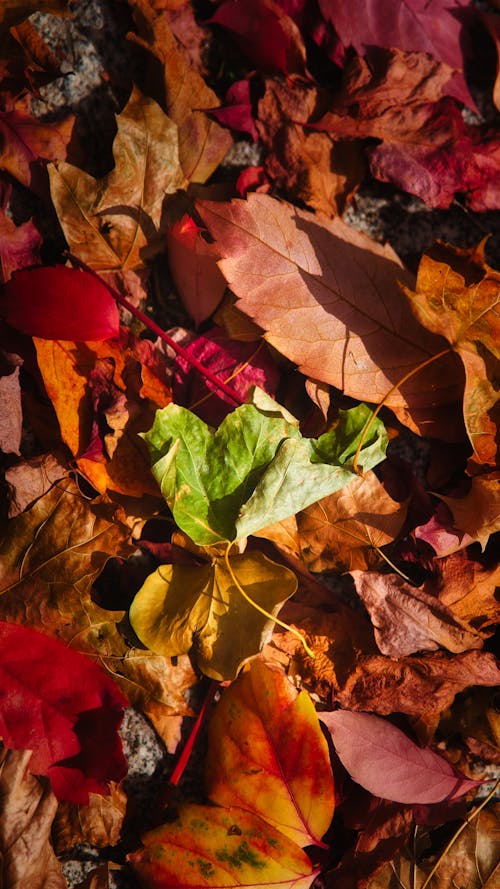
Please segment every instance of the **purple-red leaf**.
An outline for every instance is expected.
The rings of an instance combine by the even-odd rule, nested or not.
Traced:
[[[0,733],[6,746],[15,749],[31,750],[30,770],[35,774],[48,776],[57,799],[87,805],[89,792],[107,794],[109,781],[118,781],[126,775],[127,767],[117,732],[127,701],[115,684],[99,666],[83,655],[68,648],[60,642],[34,630],[0,621]]]
[[[331,733],[336,751],[344,766],[355,781],[376,796],[397,802],[409,804],[429,804],[458,798],[477,786],[479,782],[471,781],[461,774],[445,759],[428,748],[421,748],[399,729],[387,721],[372,714],[339,710],[321,714],[321,719]]]
[[[29,335],[52,340],[97,341],[119,336],[119,317],[117,307],[106,286],[96,277],[87,272],[63,266],[40,266],[16,272],[6,284],[0,299],[0,313],[11,326]]]

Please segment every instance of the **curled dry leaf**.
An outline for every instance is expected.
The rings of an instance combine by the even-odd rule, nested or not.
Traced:
[[[145,889],[161,889],[167,885],[181,889],[195,886],[216,887],[224,886],[229,888],[243,885],[251,889],[274,887],[281,889],[308,889],[318,873],[300,847],[257,815],[232,807],[227,809],[185,803],[179,808],[176,820],[150,831],[142,837],[143,848],[129,855],[128,859]]]
[[[473,478],[470,491],[465,497],[457,498],[439,495],[451,511],[455,527],[466,534],[473,541],[479,541],[483,550],[488,542],[490,535],[500,530],[500,472],[495,472]]]
[[[496,565],[491,568],[487,568],[467,557],[466,553],[460,552],[439,560],[439,576],[424,586],[441,600],[461,621],[465,621],[482,633],[488,630],[492,632],[499,618],[498,587],[500,587],[500,566]]]
[[[429,804],[458,798],[477,786],[479,782],[469,780],[461,774],[444,758],[429,748],[420,747],[398,728],[386,720],[372,714],[339,710],[321,714],[321,720],[331,733],[335,749],[344,766],[354,780],[374,795],[386,799],[407,804]]]
[[[57,800],[47,784],[43,784],[28,771],[30,751],[6,750],[0,744],[0,795],[2,814],[0,821],[0,851],[2,862],[2,883],[7,888],[28,886],[32,889],[66,889],[67,885],[51,844],[51,827],[57,808]]]
[[[198,201],[198,209],[222,256],[220,267],[229,285],[238,298],[237,307],[265,329],[267,341],[298,365],[302,373],[335,386],[354,398],[379,402],[404,375],[443,350],[447,343],[441,338],[431,335],[413,319],[398,285],[410,278],[391,248],[381,246],[337,219],[327,221],[266,195],[252,194],[247,200],[222,203]],[[454,425],[449,415],[443,422],[443,408],[452,405],[452,416],[461,394],[461,372],[452,356],[444,356],[439,362],[418,373],[388,398],[386,402],[410,428],[447,438],[463,435],[461,422]]]
[[[228,131],[204,113],[220,105],[218,98],[193,65],[186,50],[173,34],[168,15],[154,10],[148,0],[127,0],[137,23],[138,34],[130,33],[129,38],[147,50],[161,69],[161,81],[155,85],[169,117],[178,127],[179,160],[185,177],[188,181],[204,183],[220,163],[233,143]],[[152,67],[154,78],[156,65]]]
[[[382,561],[377,549],[393,541],[400,532],[406,518],[408,502],[398,503],[390,497],[374,473],[370,471],[355,479],[339,491],[319,501],[297,515],[297,524],[303,558],[311,571],[322,571],[334,568],[338,571],[373,568]]]
[[[301,846],[319,842],[330,825],[334,808],[334,787],[328,751],[312,701],[305,692],[298,692],[282,672],[257,659],[224,693],[211,720],[209,730],[209,749],[206,764],[206,786],[209,797],[220,805],[236,805],[258,815]]]
[[[160,232],[164,196],[182,187],[185,181],[179,162],[177,126],[165,114],[156,102],[134,90],[127,105],[117,117],[117,134],[113,143],[114,169],[98,181],[82,170],[69,164],[49,165],[51,195],[63,232],[73,254],[120,288],[123,281],[127,282],[127,275],[143,268],[144,263],[163,248],[163,238]]]
[[[52,830],[54,846],[58,855],[68,851],[76,844],[85,843],[99,847],[114,846],[118,844],[127,804],[127,795],[121,785],[111,782],[109,796],[105,797],[91,793],[86,806],[66,803],[61,803],[58,808]]]
[[[374,627],[377,644],[383,654],[393,658],[403,657],[421,651],[431,651],[440,647],[454,653],[482,647],[483,641],[480,635],[454,615],[452,611],[434,596],[409,584],[396,574],[383,575],[377,572],[351,571],[357,592],[368,611]]]
[[[273,622],[243,597],[226,565],[222,559],[212,559],[211,563],[203,566],[163,565],[148,577],[136,596],[130,609],[130,622],[139,639],[153,652],[170,657],[186,653],[193,649],[193,654],[200,669],[207,675],[218,680],[232,680],[246,661],[259,652],[272,633]],[[276,617],[283,603],[296,591],[297,583],[294,573],[257,552],[230,556],[232,572],[247,595],[269,614]]]

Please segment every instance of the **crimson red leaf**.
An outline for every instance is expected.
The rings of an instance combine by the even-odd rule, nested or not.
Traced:
[[[355,781],[376,796],[397,802],[409,804],[429,804],[458,798],[480,783],[468,779],[460,773],[445,759],[428,748],[421,748],[399,729],[387,721],[372,714],[337,710],[333,712],[321,713],[321,719],[331,733],[336,751],[344,766]]]
[[[238,131],[247,133],[251,138],[253,142],[257,142],[259,137],[252,111],[249,81],[247,79],[234,82],[227,92],[225,99],[225,104],[220,108],[215,109],[210,112],[217,120],[221,124]]]
[[[34,774],[48,776],[55,794],[60,800],[88,805],[89,793],[107,794],[109,781],[118,781],[126,775],[127,767],[117,732],[127,701],[115,684],[98,665],[58,641],[31,629],[0,621],[0,733],[6,746],[16,749],[32,750],[30,769]]]
[[[40,266],[17,272],[6,284],[0,299],[0,313],[10,325],[29,335],[53,340],[94,341],[104,340],[119,335],[119,317],[116,305],[107,288],[94,276],[87,272],[62,266]]]

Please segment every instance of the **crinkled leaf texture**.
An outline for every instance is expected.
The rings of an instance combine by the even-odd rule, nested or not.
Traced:
[[[237,805],[258,815],[300,845],[319,844],[331,821],[334,809],[334,786],[327,743],[322,733],[313,702],[306,692],[298,692],[283,673],[257,659],[224,693],[211,721],[209,729],[209,749],[206,765],[206,785],[209,798],[221,805]]]
[[[337,426],[315,440],[302,437],[295,419],[263,391],[255,387],[251,403],[240,406],[225,419],[216,432],[185,408],[172,404],[157,412],[152,429],[144,436],[150,448],[153,473],[179,527],[197,544],[206,545],[238,540],[291,515],[340,488],[356,476],[351,466],[358,442],[371,412],[367,405],[362,404],[347,411],[340,411]],[[372,425],[361,453],[360,462],[364,470],[370,469],[384,459],[387,440],[384,426],[377,419]]]
[[[62,266],[40,266],[32,269],[24,269],[15,273],[5,286],[0,301],[0,312],[9,324],[26,334],[52,340],[100,341],[119,336],[119,317],[117,307],[106,286],[90,273]]]
[[[163,565],[148,577],[134,599],[130,611],[130,622],[139,639],[153,652],[169,657],[188,652],[194,645],[194,652],[199,668],[206,674],[217,680],[233,679],[246,660],[258,653],[270,637],[274,623],[246,600],[236,586],[223,560],[217,559],[203,566]],[[296,590],[297,582],[293,571],[275,563],[259,552],[250,552],[242,555],[231,556],[231,566],[239,582],[250,597],[270,614],[276,615],[284,603]]]
[[[141,838],[145,847],[127,857],[145,889],[164,889],[168,887],[185,887],[191,889],[206,887],[257,887],[279,889],[308,889],[318,872],[312,865],[307,855],[292,841],[256,815],[234,807],[228,809],[186,803],[179,808],[176,820],[149,831]]]
[[[69,802],[88,804],[88,793],[108,793],[108,781],[122,779],[128,769],[117,732],[127,701],[113,681],[95,664],[86,657],[69,649],[61,643],[31,629],[0,621],[0,732],[6,745],[15,749],[33,750],[29,766],[33,774],[49,776],[55,796]]]
[[[387,721],[372,714],[338,710],[321,714],[321,720],[331,733],[336,751],[343,764],[353,779],[376,796],[406,804],[430,804],[458,798],[477,786],[479,782],[471,781],[459,772],[445,759],[428,748],[421,748],[399,729]]]

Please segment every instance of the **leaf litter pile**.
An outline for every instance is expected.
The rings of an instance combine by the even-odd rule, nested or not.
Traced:
[[[93,861],[79,889],[248,886],[341,889],[493,888],[498,878],[499,843],[495,777],[500,758],[499,667],[494,655],[499,573],[494,550],[500,528],[498,452],[500,272],[495,271],[488,226],[500,206],[500,74],[500,15],[466,1],[242,0],[125,0],[111,4],[121,26],[119,50],[131,63],[107,75],[117,98],[115,130],[97,171],[88,160],[77,114],[42,115],[45,91],[72,78],[64,47],[46,41],[41,23],[69,24],[75,10],[63,0],[13,0],[0,7],[0,438],[3,480],[0,575],[0,823],[1,885],[7,889],[65,889],[64,862],[78,846]],[[459,207],[476,225],[475,244],[433,242],[410,269],[392,249],[347,224],[359,191],[373,183],[441,211]],[[165,758],[144,811],[138,810],[119,731],[126,707],[143,713],[164,745]],[[224,161],[237,142],[254,161],[234,167]]]

